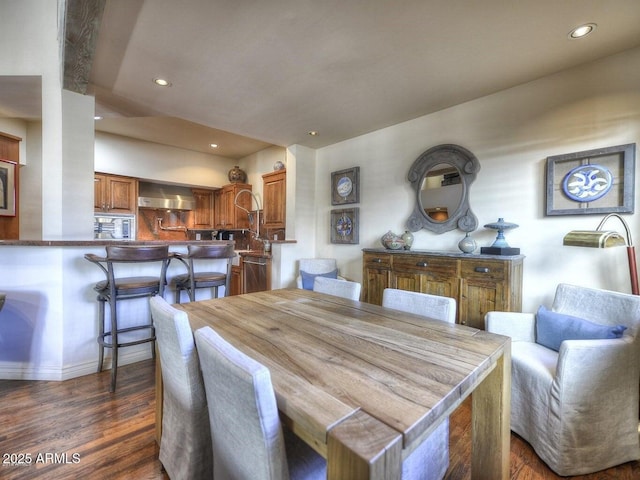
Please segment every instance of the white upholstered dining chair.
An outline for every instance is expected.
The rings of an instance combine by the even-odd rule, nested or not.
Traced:
[[[449,465],[449,418],[447,417],[421,445],[404,460],[402,467],[402,480],[438,480],[443,478]],[[456,301],[452,298],[396,289],[387,288],[383,292],[382,306],[450,323],[455,323],[456,311]]]
[[[398,289],[386,288],[383,292],[382,306],[420,315],[430,318],[443,321],[450,323],[455,323],[456,315],[456,300],[452,298],[424,293],[408,291]]]
[[[359,301],[361,290],[361,284],[357,282],[323,277],[316,277],[314,280],[313,291],[349,299]]]
[[[195,339],[202,369],[208,402],[212,436],[214,463],[214,478],[253,480],[326,479],[326,461],[316,452],[281,424],[269,370],[263,365],[234,347],[208,326],[195,331]]]
[[[511,429],[527,441],[546,464],[560,476],[587,474],[640,458],[638,430],[640,367],[640,296],[564,284],[557,286],[551,310],[542,307],[535,313],[489,312],[485,318],[487,331],[508,336],[512,338]]]
[[[151,314],[156,333],[156,340],[161,364],[163,387],[163,415],[159,459],[171,480],[211,480],[213,473],[212,452],[208,410],[204,386],[192,331],[186,313],[171,306],[160,295],[150,298]]]

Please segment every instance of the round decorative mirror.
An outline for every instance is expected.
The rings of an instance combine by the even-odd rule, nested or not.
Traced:
[[[457,145],[446,144],[434,147],[426,151],[418,157],[409,170],[408,179],[415,191],[416,199],[414,210],[407,222],[407,228],[411,231],[416,231],[422,228],[430,230],[436,233],[441,233],[458,228],[463,231],[468,232],[475,230],[478,222],[469,205],[469,189],[477,174],[480,169],[480,165],[476,157],[469,151]]]

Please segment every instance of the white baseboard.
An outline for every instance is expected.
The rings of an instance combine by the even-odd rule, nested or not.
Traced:
[[[62,381],[78,377],[97,373],[97,360],[79,364],[62,367],[35,365],[23,362],[0,362],[0,379],[9,380],[33,380],[56,381]],[[119,366],[140,362],[151,358],[151,353],[149,349],[127,352],[120,352],[119,357]],[[110,357],[106,357],[103,367],[104,370],[110,369]]]

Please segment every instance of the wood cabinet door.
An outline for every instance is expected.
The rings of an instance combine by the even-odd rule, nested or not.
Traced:
[[[373,254],[365,253],[363,261],[363,291],[362,298],[364,302],[380,305],[382,304],[382,297],[384,289],[390,287],[391,267],[391,256],[388,254]]]
[[[484,316],[490,311],[510,311],[512,307],[509,301],[509,294],[507,270],[509,266],[507,262],[487,260],[472,260],[463,262],[461,270],[461,287],[459,307],[460,317],[460,323],[476,328],[484,329]]]
[[[214,228],[223,228],[224,224],[224,205],[223,190],[221,189],[215,191],[213,196],[214,208]]]
[[[121,177],[109,177],[107,184],[107,196],[109,200],[109,211],[112,213],[135,213],[135,208],[137,197],[136,180],[131,178]]]
[[[210,190],[193,189],[192,192],[195,200],[194,223],[194,228],[213,228],[214,207],[214,192]]]
[[[458,287],[459,265],[457,259],[416,255],[394,256],[392,279],[391,283],[393,288],[454,298],[458,298]]]
[[[239,265],[232,265],[231,278],[230,295],[238,295],[242,294],[242,267]]]
[[[263,223],[265,228],[285,228],[286,220],[286,171],[283,170],[263,175],[263,203],[264,221]]]
[[[94,211],[99,212],[107,212],[106,187],[107,179],[105,175],[97,174],[94,177]]]

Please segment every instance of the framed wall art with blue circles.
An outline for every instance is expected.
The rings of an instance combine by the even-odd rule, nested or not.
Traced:
[[[548,157],[546,168],[546,215],[570,215],[620,213],[634,213],[635,163],[635,144],[621,145]]]

